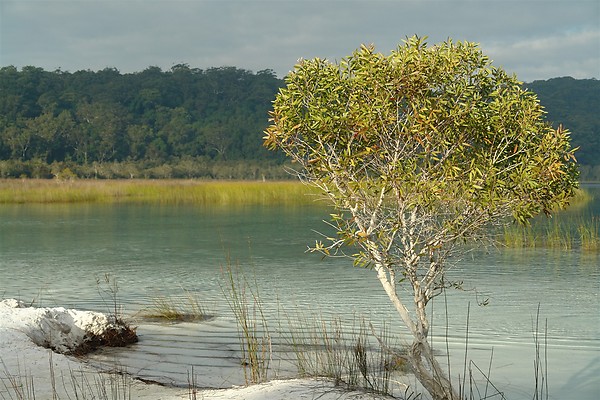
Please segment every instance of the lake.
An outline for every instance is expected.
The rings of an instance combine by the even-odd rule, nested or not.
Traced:
[[[111,312],[115,294],[121,311],[137,325],[140,342],[128,348],[103,351],[90,357],[90,361],[100,366],[118,365],[137,377],[186,387],[192,372],[199,387],[225,387],[243,383],[236,323],[224,297],[222,271],[229,263],[240,268],[260,294],[269,328],[275,337],[282,321],[297,320],[303,316],[350,321],[365,317],[379,327],[383,322],[402,344],[408,338],[372,271],[352,267],[348,259],[325,259],[305,251],[320,236],[314,231],[327,231],[328,210],[323,207],[237,207],[233,208],[184,206],[71,204],[67,205],[0,205],[0,298],[14,297],[39,306],[60,306]],[[469,345],[468,355],[483,371],[490,371],[490,379],[510,399],[530,399],[533,395],[535,347],[533,339],[538,305],[541,340],[546,342],[550,399],[596,399],[600,389],[600,254],[581,250],[535,249],[476,250],[450,268],[449,277],[463,280],[465,291],[448,291],[447,298],[438,297],[433,304],[432,340],[443,358],[449,348],[453,376],[463,375],[465,337]],[[156,298],[167,297],[184,301],[190,293],[215,317],[204,322],[172,324],[153,322],[140,317],[140,311],[147,310]],[[289,376],[293,371],[277,346],[271,364],[273,376]],[[596,200],[584,208],[570,212],[580,218],[600,215],[600,187],[591,186]],[[106,275],[117,288],[104,282]]]

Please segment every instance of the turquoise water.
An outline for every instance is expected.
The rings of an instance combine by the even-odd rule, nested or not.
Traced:
[[[297,310],[330,318],[351,319],[360,314],[377,324],[384,322],[404,341],[403,330],[372,271],[353,268],[348,259],[323,259],[304,250],[320,237],[314,230],[326,230],[327,209],[315,207],[202,208],[189,206],[113,205],[1,205],[0,210],[0,297],[14,297],[43,306],[60,306],[107,311],[113,310],[113,286],[103,283],[107,273],[111,283],[116,282],[119,308],[139,325],[140,344],[96,356],[97,362],[118,362],[135,375],[177,385],[187,385],[190,367],[205,378],[204,386],[224,387],[241,383],[236,325],[223,296],[222,270],[229,262],[240,266],[256,285],[264,302],[267,317],[273,324],[282,319],[282,310]],[[433,305],[434,325],[432,339],[442,355],[449,349],[453,376],[463,375],[465,337],[469,343],[468,357],[486,372],[490,368],[492,381],[511,399],[531,399],[533,391],[534,329],[538,305],[540,326],[547,344],[550,398],[595,399],[600,390],[600,255],[577,250],[563,251],[540,249],[501,249],[473,252],[452,267],[448,274],[464,281],[465,291],[449,291],[446,305],[441,297]],[[169,325],[150,323],[136,317],[160,295],[184,299],[191,292],[216,318],[204,323]],[[577,211],[577,218],[600,215],[599,189],[595,187],[596,201],[585,209]],[[447,321],[448,341],[443,340]],[[452,310],[447,318],[444,308]],[[487,306],[477,305],[487,299]]]

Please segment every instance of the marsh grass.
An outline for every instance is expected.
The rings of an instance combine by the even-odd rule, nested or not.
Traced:
[[[512,226],[505,228],[501,238],[502,244],[508,247],[517,248],[544,248],[560,250],[571,250],[577,248],[589,252],[595,252],[600,250],[600,219],[597,215],[588,217],[581,217],[577,219],[556,217],[551,219],[539,219],[535,221],[529,226]]]
[[[95,374],[92,380],[86,373],[76,373],[72,371],[70,376],[66,382],[63,377],[61,381],[67,392],[69,383],[75,399],[81,399],[132,400],[132,395],[131,391],[132,381],[125,373],[111,373]]]
[[[570,199],[569,209],[578,209],[585,206],[593,200],[593,196],[589,191],[579,188],[575,190],[575,193],[571,200]]]
[[[97,291],[104,304],[109,308],[109,314],[113,315],[117,321],[122,321],[122,307],[119,298],[119,288],[117,278],[113,276],[109,273],[105,273],[102,277],[96,277],[96,281]]]
[[[70,181],[29,179],[25,180],[6,180],[0,180],[0,204],[43,203],[147,203],[170,204],[223,205],[268,205],[272,204],[301,205],[314,204],[319,197],[317,190],[296,181],[210,181],[188,180],[74,180]]]
[[[579,223],[577,228],[577,232],[579,236],[582,249],[588,251],[600,251],[600,216],[594,216],[589,219]]]
[[[529,226],[514,225],[506,227],[500,235],[500,242],[507,247],[516,248],[546,248],[560,250],[570,250],[578,248],[584,251],[592,252],[600,250],[600,226],[599,217],[594,215],[574,217],[573,211],[579,211],[594,198],[590,193],[579,188],[566,211],[558,211],[550,218],[539,216],[533,219]]]
[[[537,231],[528,226],[511,226],[506,228],[505,226],[501,241],[505,246],[515,248],[522,248],[526,247],[533,248],[541,246],[541,239]]]
[[[547,342],[547,333],[548,329],[547,320],[545,320],[544,331],[544,335],[543,337],[544,341],[543,346],[541,341],[540,322],[540,305],[538,305],[535,321],[533,325],[533,337],[535,349],[534,374],[535,385],[533,399],[536,400],[547,400],[549,395],[548,384],[548,365]]]
[[[544,247],[564,250],[569,250],[573,248],[575,239],[572,233],[571,226],[564,223],[556,219],[552,219],[545,227],[545,234],[543,237],[545,240]]]
[[[20,400],[35,399],[35,385],[33,376],[22,371],[19,363],[17,366],[17,372],[9,370],[4,361],[0,359],[0,362],[3,367],[3,372],[0,376],[0,380],[3,389],[0,393],[0,398],[5,399],[5,396],[1,393],[6,392],[10,399],[16,399]],[[50,362],[50,368],[52,368],[52,362]]]

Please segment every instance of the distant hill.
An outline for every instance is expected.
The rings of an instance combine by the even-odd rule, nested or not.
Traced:
[[[576,79],[569,77],[563,77],[546,80],[540,80],[525,84],[525,87],[537,94],[540,101],[547,111],[547,119],[554,125],[562,124],[572,132],[572,144],[581,148],[576,154],[579,164],[588,165],[600,165],[600,81],[595,79]]]

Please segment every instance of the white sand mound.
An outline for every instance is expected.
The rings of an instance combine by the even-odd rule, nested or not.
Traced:
[[[88,398],[100,398],[101,388],[97,382],[108,382],[108,392],[111,390],[110,382],[115,382],[130,393],[132,399],[162,399],[166,400],[187,399],[187,390],[148,385],[125,376],[116,380],[86,365],[82,360],[64,355],[78,349],[95,335],[101,335],[114,329],[120,329],[120,324],[114,322],[114,318],[95,312],[66,309],[61,307],[51,308],[34,308],[14,299],[0,300],[0,383],[0,398],[33,398],[37,399],[74,398],[72,386],[77,385],[89,394]]]
[[[0,307],[3,317],[2,329],[10,329],[19,326],[18,330],[25,334],[38,346],[49,348],[59,353],[67,354],[75,352],[90,342],[97,341],[108,334],[125,330],[124,324],[119,322],[115,317],[96,312],[67,309],[61,307],[51,308],[39,308],[27,307],[24,303],[14,299],[8,299],[0,302]]]

